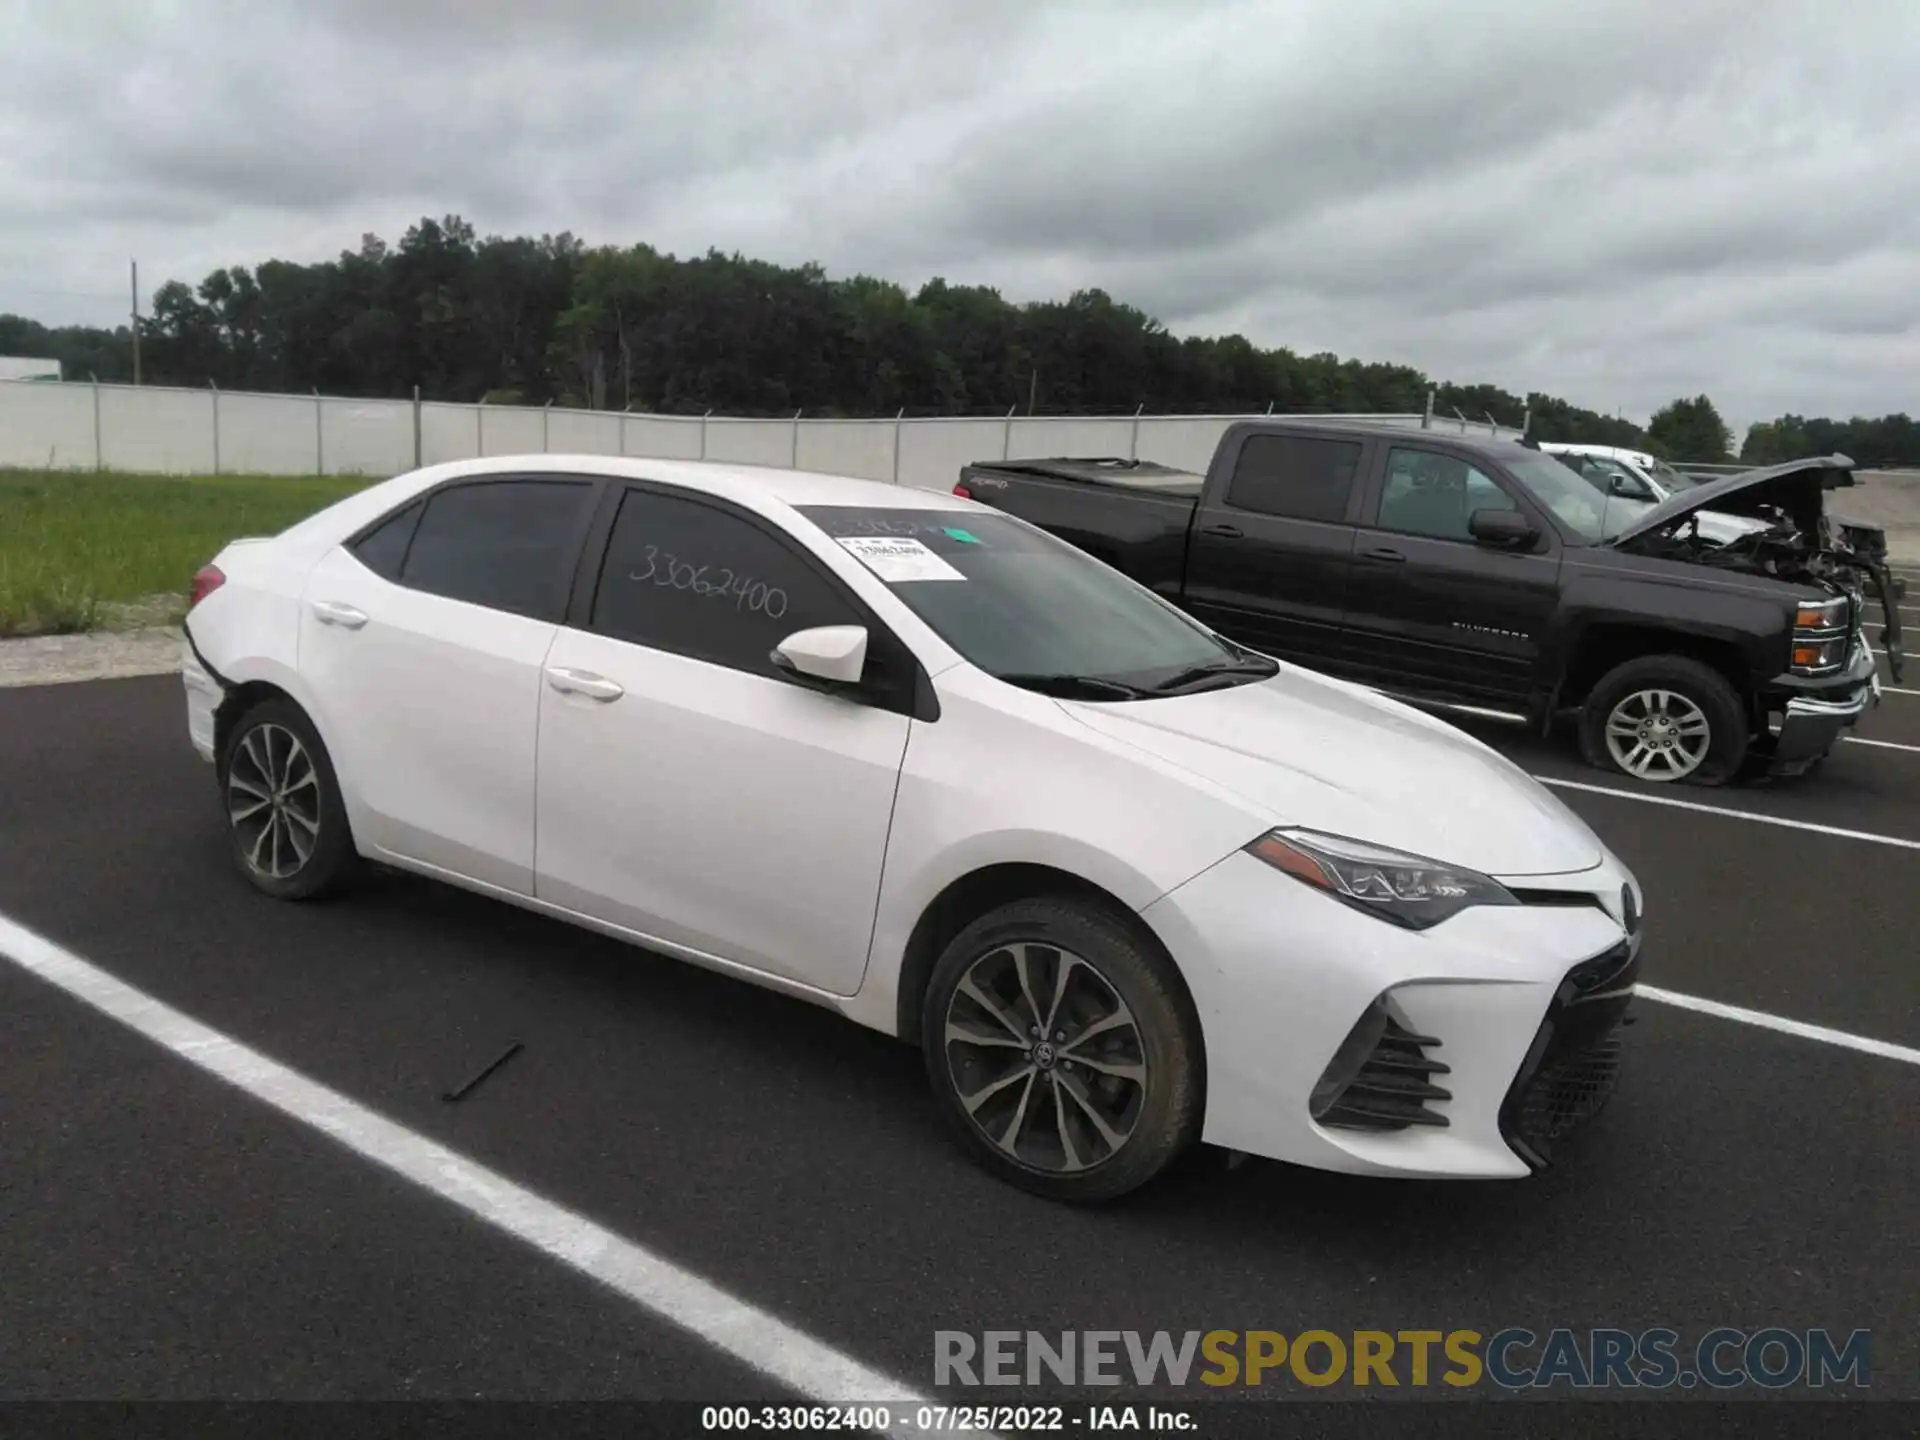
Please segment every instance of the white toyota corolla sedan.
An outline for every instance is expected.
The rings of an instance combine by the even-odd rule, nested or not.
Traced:
[[[1504,1177],[1528,1174],[1610,1095],[1639,958],[1641,891],[1620,861],[1558,800],[1487,746],[1421,711],[1239,647],[1113,570],[1017,519],[947,494],[808,473],[679,462],[534,455],[437,465],[372,486],[270,539],[234,540],[196,578],[183,667],[191,742],[213,764],[239,870],[260,891],[293,901],[335,889],[366,861],[424,874],[811,1001],[921,1046],[939,1109],[975,1157],[1015,1184],[1065,1200],[1109,1199],[1146,1182],[1195,1141],[1308,1166],[1385,1176]]]

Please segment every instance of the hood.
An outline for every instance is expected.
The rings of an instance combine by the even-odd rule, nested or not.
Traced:
[[[1801,531],[1814,531],[1823,512],[1825,490],[1854,485],[1854,461],[1841,454],[1793,461],[1723,477],[1674,495],[1652,507],[1607,542],[1615,546],[1660,529],[1691,514],[1711,510],[1725,515],[1760,516],[1770,509],[1784,510]]]
[[[1270,813],[1273,824],[1295,824],[1506,877],[1585,870],[1603,861],[1604,849],[1588,827],[1550,792],[1486,745],[1441,720],[1364,689],[1289,666],[1266,681],[1187,696],[1119,704],[1060,701],[1061,708],[1090,728],[1223,787]]]

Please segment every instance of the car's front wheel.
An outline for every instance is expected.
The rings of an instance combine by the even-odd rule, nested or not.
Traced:
[[[337,889],[353,873],[357,858],[335,773],[326,750],[309,718],[290,700],[275,698],[252,707],[235,722],[222,750],[218,776],[233,854],[242,874],[258,889],[275,898],[293,900],[317,898]]]
[[[1595,766],[1649,781],[1718,785],[1735,776],[1746,757],[1751,743],[1750,727],[1740,697],[1726,678],[1702,661],[1679,655],[1653,655],[1626,661],[1604,675],[1589,694],[1581,712],[1580,735],[1584,757]]]
[[[1184,988],[1163,955],[1115,914],[1073,898],[1014,901],[977,920],[952,940],[936,964],[922,1010],[922,1040],[927,1069],[941,1109],[965,1146],[986,1168],[1027,1190],[1055,1199],[1080,1202],[1110,1201],[1157,1176],[1197,1139],[1202,1118],[1203,1062],[1198,1022]]]

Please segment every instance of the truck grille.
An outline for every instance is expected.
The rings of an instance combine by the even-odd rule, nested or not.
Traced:
[[[1452,1099],[1451,1092],[1433,1083],[1433,1077],[1449,1073],[1449,1067],[1426,1053],[1441,1045],[1437,1038],[1415,1034],[1391,1017],[1382,1001],[1376,1000],[1351,1030],[1311,1093],[1310,1112],[1317,1123],[1325,1126],[1378,1132],[1403,1130],[1416,1125],[1446,1127],[1448,1118],[1432,1107]]]
[[[1601,1112],[1615,1091],[1622,1059],[1622,1044],[1616,1032],[1628,1008],[1639,965],[1637,946],[1631,938],[1600,955],[1573,967],[1562,981],[1500,1111],[1500,1129],[1510,1145],[1536,1170],[1547,1167],[1558,1144]]]

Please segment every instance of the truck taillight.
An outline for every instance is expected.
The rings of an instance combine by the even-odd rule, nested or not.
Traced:
[[[190,609],[196,606],[223,584],[226,578],[223,572],[216,566],[210,564],[199,570],[193,578],[191,590]]]
[[[957,483],[953,488],[952,493],[960,498],[973,499],[974,497],[970,489],[963,483]]]

